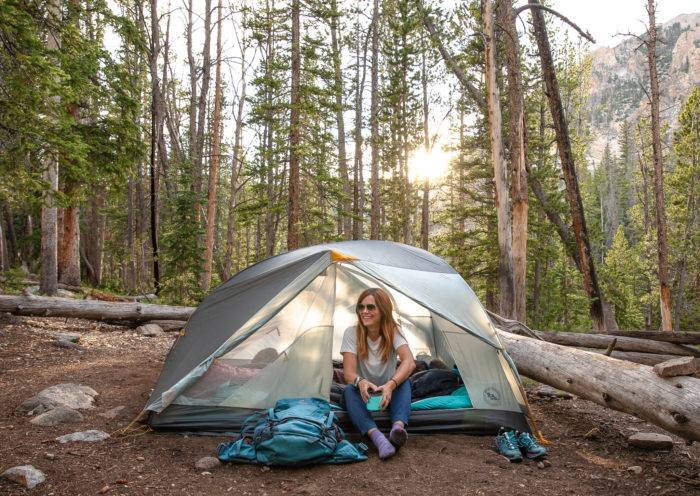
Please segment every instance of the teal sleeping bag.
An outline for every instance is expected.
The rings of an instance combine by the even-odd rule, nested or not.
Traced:
[[[449,395],[428,397],[411,403],[411,410],[455,409],[462,408],[473,408],[472,404],[465,386],[461,386]],[[382,396],[371,396],[367,404],[368,411],[379,411]]]

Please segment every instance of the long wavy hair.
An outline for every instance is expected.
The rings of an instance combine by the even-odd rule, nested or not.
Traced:
[[[393,348],[393,340],[395,332],[398,332],[398,326],[393,317],[393,306],[391,298],[387,292],[380,288],[368,288],[362,292],[358,298],[356,305],[356,313],[358,321],[356,330],[357,336],[357,345],[358,355],[361,360],[366,360],[368,355],[368,330],[362,322],[360,314],[360,304],[366,297],[370,295],[374,297],[375,303],[380,314],[380,353],[383,362],[388,361]]]

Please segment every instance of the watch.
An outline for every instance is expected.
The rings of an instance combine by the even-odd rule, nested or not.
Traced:
[[[353,383],[353,386],[357,388],[359,387],[359,383],[363,380],[364,380],[364,378],[358,375],[357,375]]]

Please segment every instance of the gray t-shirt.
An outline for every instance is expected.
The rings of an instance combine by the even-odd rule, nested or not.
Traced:
[[[392,377],[396,370],[397,366],[397,356],[396,351],[400,346],[408,344],[406,340],[397,329],[394,335],[393,342],[393,349],[387,362],[382,361],[380,350],[381,338],[374,342],[368,338],[368,355],[366,360],[358,360],[358,366],[357,373],[377,386],[383,385]],[[357,339],[356,326],[351,326],[345,330],[340,351],[342,353],[348,352],[357,355]]]

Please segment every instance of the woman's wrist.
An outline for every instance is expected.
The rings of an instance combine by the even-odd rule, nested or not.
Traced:
[[[393,377],[389,379],[388,383],[391,382],[393,382],[394,386],[394,389],[398,388],[399,384]]]

